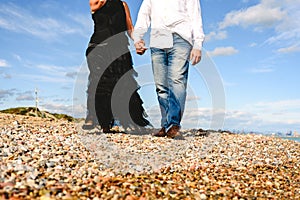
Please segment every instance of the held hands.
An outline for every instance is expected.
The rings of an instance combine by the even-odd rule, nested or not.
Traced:
[[[202,53],[201,50],[197,49],[192,49],[190,55],[190,60],[192,65],[194,65],[200,62]]]
[[[145,46],[145,44],[144,40],[141,40],[139,41],[134,44],[136,49],[136,53],[140,55],[143,55],[147,49]]]
[[[192,49],[191,53],[190,54],[190,60],[192,64],[193,65],[194,65],[200,62],[202,53],[201,50],[197,49]],[[136,49],[136,53],[140,55],[143,55],[147,49],[145,46],[145,42],[143,40],[139,40],[141,41],[137,42],[134,44]]]

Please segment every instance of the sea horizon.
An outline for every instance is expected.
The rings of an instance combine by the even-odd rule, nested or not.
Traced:
[[[278,136],[278,137],[283,139],[292,140],[298,142],[300,142],[300,137],[286,136]]]

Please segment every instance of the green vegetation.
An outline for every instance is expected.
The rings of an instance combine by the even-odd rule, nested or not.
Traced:
[[[65,114],[61,114],[53,113],[52,115],[56,117],[58,119],[65,119],[69,121],[74,121],[74,118]]]
[[[35,116],[41,117],[44,118],[62,119],[69,121],[75,121],[76,119],[72,117],[65,114],[50,113],[46,111],[40,111],[38,108],[37,111],[35,107],[18,107],[16,108],[11,108],[3,110],[0,110],[1,113],[15,114],[18,115]]]

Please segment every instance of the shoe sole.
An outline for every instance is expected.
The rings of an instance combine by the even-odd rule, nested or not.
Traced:
[[[91,130],[95,128],[95,126],[93,125],[84,125],[83,124],[82,129],[87,130]]]

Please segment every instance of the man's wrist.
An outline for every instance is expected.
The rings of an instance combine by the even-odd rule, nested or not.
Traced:
[[[194,44],[193,47],[193,49],[196,49],[201,51],[202,49],[202,43],[201,45],[197,44]]]

